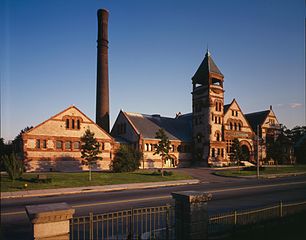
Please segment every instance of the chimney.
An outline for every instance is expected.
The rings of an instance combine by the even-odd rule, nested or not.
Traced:
[[[109,132],[109,90],[108,67],[108,16],[109,14],[107,10],[103,9],[99,9],[97,12],[98,18],[98,29],[97,52],[97,80],[96,103],[96,123],[107,132]]]

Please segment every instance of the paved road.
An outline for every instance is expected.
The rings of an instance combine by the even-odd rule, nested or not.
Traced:
[[[171,192],[187,190],[196,190],[213,192],[213,199],[209,204],[209,210],[211,214],[226,211],[233,209],[245,209],[275,203],[281,200],[286,202],[306,200],[306,176],[295,177],[265,180],[222,178],[216,177],[215,181],[210,182],[202,181],[202,183],[196,185],[173,187],[169,187],[154,189],[138,190],[102,193],[94,193],[48,197],[40,197],[21,199],[2,200],[1,205],[1,227],[3,231],[3,235],[1,239],[31,239],[31,234],[30,232],[31,226],[24,211],[24,205],[60,202],[66,202],[71,205],[76,209],[76,216],[85,215],[89,212],[100,213],[114,211],[131,208],[163,205],[167,203],[174,204],[171,196]]]

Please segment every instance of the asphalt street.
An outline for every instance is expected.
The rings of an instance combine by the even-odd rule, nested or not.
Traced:
[[[66,202],[76,209],[75,216],[79,216],[88,215],[89,212],[98,213],[102,213],[115,211],[132,208],[155,206],[169,204],[174,204],[171,195],[172,192],[190,190],[211,192],[214,198],[208,203],[209,213],[214,214],[236,209],[237,210],[259,207],[277,203],[280,201],[287,202],[296,202],[306,200],[306,176],[259,180],[255,179],[243,179],[225,178],[213,176],[211,179],[202,179],[200,184],[174,187],[167,187],[152,189],[122,191],[102,193],[88,193],[69,195],[13,199],[1,200],[1,223],[2,239],[32,239],[31,232],[31,226],[24,210],[26,205],[39,204],[44,204],[60,202]]]

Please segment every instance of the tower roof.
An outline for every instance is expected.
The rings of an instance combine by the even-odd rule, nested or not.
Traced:
[[[214,73],[219,75],[223,78],[224,77],[223,75],[213,60],[209,51],[207,49],[207,51],[203,60],[192,79],[192,80],[194,83],[207,84],[208,82],[209,77],[209,73]]]

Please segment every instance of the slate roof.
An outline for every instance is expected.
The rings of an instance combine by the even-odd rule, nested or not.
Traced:
[[[163,117],[159,115],[150,115],[137,113],[133,113],[125,112],[125,114],[129,119],[138,131],[142,136],[144,138],[155,139],[156,132],[161,128],[165,129],[166,134],[170,140],[179,140],[187,142],[192,142],[192,114],[188,114],[182,115],[176,118]]]
[[[245,115],[245,116],[252,128],[255,133],[257,130],[257,125],[262,125],[269,114],[270,112],[270,110],[267,110],[263,111],[257,112],[246,114]]]
[[[195,74],[192,78],[193,83],[208,84],[208,79],[209,73],[216,73],[222,76],[224,76],[223,75],[217,66],[214,62],[209,52],[207,52],[204,59],[197,70]]]
[[[225,105],[224,106],[224,114],[227,112],[231,104],[227,104]]]

